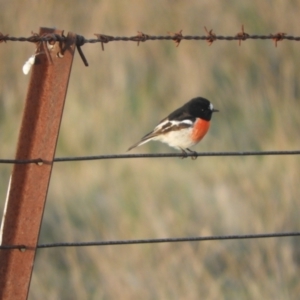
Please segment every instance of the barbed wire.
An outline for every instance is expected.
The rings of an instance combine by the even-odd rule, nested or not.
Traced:
[[[175,157],[184,158],[189,157],[193,158],[202,157],[242,156],[261,156],[284,155],[300,155],[300,150],[285,150],[275,151],[247,151],[211,152],[199,152],[187,153],[183,155],[182,153],[175,153],[139,154],[116,154],[87,156],[69,157],[60,157],[54,158],[53,162],[63,162],[86,161],[94,160],[117,159],[143,158],[168,158]],[[34,163],[39,165],[43,165],[45,163],[52,163],[41,158],[37,158],[35,159],[22,160],[12,159],[0,159],[0,164],[29,164]]]
[[[203,40],[207,42],[209,46],[214,42],[218,40],[223,41],[238,41],[240,47],[241,42],[249,39],[256,40],[273,40],[276,48],[278,42],[283,40],[300,41],[300,37],[291,35],[281,32],[275,34],[261,35],[256,34],[252,35],[249,34],[244,31],[244,25],[241,26],[241,31],[232,36],[224,36],[215,34],[212,29],[208,30],[204,25],[206,35],[183,35],[181,30],[175,33],[169,32],[167,36],[159,35],[151,35],[138,31],[136,36],[112,36],[104,34],[93,34],[98,38],[89,39],[81,35],[76,34],[75,43],[79,54],[85,66],[89,66],[87,60],[81,48],[85,43],[101,43],[102,50],[104,51],[104,44],[106,43],[115,41],[136,42],[139,47],[140,42],[159,40],[173,40],[178,48],[182,40]],[[51,33],[45,33],[41,35],[32,32],[32,35],[28,37],[13,37],[8,34],[2,34],[0,31],[0,43],[9,41],[28,42],[39,44],[47,42],[51,44],[58,42],[62,43],[66,41],[66,37],[62,31],[62,35]],[[47,47],[43,47],[46,53],[49,51]]]
[[[138,31],[138,34],[134,36],[112,36],[104,34],[93,34],[98,38],[90,39],[80,35],[77,35],[77,40],[76,44],[81,46],[87,43],[106,43],[116,41],[130,41],[139,43],[142,42],[160,40],[172,40],[179,44],[181,40],[206,40],[210,45],[214,41],[218,40],[223,41],[244,41],[249,39],[258,40],[256,39],[265,40],[272,40],[276,42],[284,40],[296,41],[300,41],[300,36],[287,35],[286,33],[280,32],[275,34],[261,35],[255,34],[251,35],[244,32],[244,29],[242,25],[242,31],[232,36],[228,36],[218,35],[213,32],[213,30],[207,30],[205,26],[206,35],[183,35],[182,30],[174,33],[168,32],[169,35],[151,35]],[[66,38],[64,35],[60,35],[51,33],[47,34],[40,35],[36,33],[28,37],[14,37],[7,34],[2,34],[0,31],[0,42],[6,42],[11,41],[39,43],[40,42],[64,42]]]
[[[171,243],[184,242],[200,242],[204,241],[227,240],[254,239],[268,238],[272,238],[291,237],[300,236],[300,232],[282,232],[280,233],[273,233],[251,234],[247,234],[227,235],[205,236],[174,238],[167,238],[145,239],[123,240],[95,241],[93,242],[68,242],[56,243],[40,244],[35,248],[42,249],[47,248],[70,247],[76,247],[99,246],[110,246],[121,245],[144,244]],[[24,245],[1,245],[0,250],[10,250],[17,249],[21,251],[25,251],[31,248]]]

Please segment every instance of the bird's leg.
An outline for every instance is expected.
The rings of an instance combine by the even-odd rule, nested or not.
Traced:
[[[187,158],[187,153],[184,149],[180,148],[182,152],[182,156],[181,159]]]
[[[185,149],[187,150],[192,153],[193,153],[193,157],[192,155],[191,158],[192,160],[196,160],[198,156],[196,151],[191,150],[188,148]]]

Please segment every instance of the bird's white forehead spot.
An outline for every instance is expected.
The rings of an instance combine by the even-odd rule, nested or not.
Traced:
[[[214,108],[212,103],[210,103],[209,107],[212,112]]]

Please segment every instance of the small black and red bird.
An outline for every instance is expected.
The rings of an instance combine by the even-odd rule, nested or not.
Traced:
[[[161,121],[151,132],[146,135],[138,142],[130,147],[127,151],[144,144],[152,140],[160,141],[169,145],[170,146],[182,151],[183,155],[186,156],[187,154],[186,150],[193,153],[196,153],[188,148],[197,144],[206,134],[210,126],[210,122],[213,112],[218,112],[218,110],[214,108],[212,103],[208,100],[202,97],[198,97],[191,100],[173,112]]]

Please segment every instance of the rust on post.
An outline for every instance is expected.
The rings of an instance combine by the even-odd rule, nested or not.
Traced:
[[[43,163],[35,164],[16,164],[13,168],[5,215],[2,226],[2,245],[25,245],[19,250],[0,250],[0,299],[27,299],[38,239],[52,167],[68,84],[75,48],[76,35],[69,33],[64,44],[56,42],[49,52],[53,63],[49,64],[49,59],[43,50],[37,55],[33,67],[25,104],[15,159],[33,159],[40,158]],[[54,33],[62,36],[63,31],[41,27],[39,36]],[[63,56],[57,54],[62,52],[60,47],[64,47]],[[44,49],[45,45],[39,48]]]

